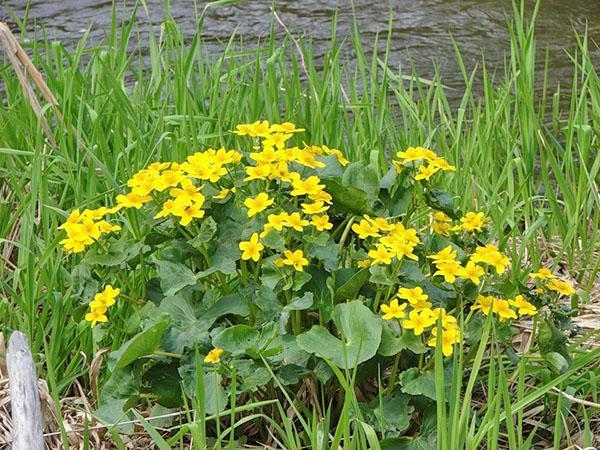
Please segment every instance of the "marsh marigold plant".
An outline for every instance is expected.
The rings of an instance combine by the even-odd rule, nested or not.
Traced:
[[[491,220],[484,211],[457,211],[450,195],[438,188],[444,176],[459,176],[454,165],[432,150],[415,146],[392,154],[390,160],[369,164],[348,161],[341,150],[324,145],[304,144],[300,136],[304,130],[291,123],[272,124],[265,120],[236,126],[229,137],[237,148],[208,148],[191,154],[183,161],[157,161],[133,174],[113,204],[71,212],[60,228],[66,234],[61,243],[65,251],[80,259],[91,287],[106,283],[104,289],[93,297],[83,318],[97,328],[121,327],[122,332],[136,334],[126,346],[141,336],[157,336],[152,345],[162,356],[147,352],[138,356],[149,359],[149,364],[134,367],[141,372],[166,364],[177,365],[183,386],[193,386],[189,369],[199,362],[221,383],[235,370],[241,392],[271,382],[263,359],[290,385],[316,370],[319,360],[325,359],[341,368],[354,368],[378,355],[390,378],[385,382],[394,387],[399,359],[400,352],[420,354],[421,366],[439,352],[448,358],[473,346],[483,323],[510,330],[511,322],[524,318],[539,320],[541,308],[575,292],[572,285],[547,268],[536,268],[528,280],[517,283],[509,275],[521,263],[510,260],[489,232]],[[122,290],[119,307],[133,317],[127,324],[108,319],[107,312]],[[115,352],[116,368],[133,362],[122,359],[129,347]]]

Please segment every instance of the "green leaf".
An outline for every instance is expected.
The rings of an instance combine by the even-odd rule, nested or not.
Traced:
[[[294,297],[291,302],[286,305],[283,309],[288,311],[295,310],[305,310],[309,308],[313,305],[313,295],[311,292],[307,292],[301,297]]]
[[[91,265],[96,265],[108,267],[112,267],[120,265],[140,254],[141,251],[144,246],[144,243],[139,241],[126,239],[124,235],[120,240],[110,240],[106,250],[101,249],[98,247],[94,247],[85,254],[84,261]]]
[[[142,357],[150,355],[158,348],[162,336],[170,321],[168,316],[162,316],[157,322],[151,325],[126,342],[117,350],[110,354],[108,366],[110,371],[114,371],[124,367]]]
[[[199,247],[201,244],[206,243],[211,241],[215,235],[217,231],[217,225],[212,216],[208,216],[208,217],[202,220],[199,231],[188,243],[194,247]]]
[[[334,206],[337,211],[344,213],[361,214],[366,213],[370,213],[371,209],[369,201],[369,197],[367,193],[353,186],[346,186],[335,180],[331,179],[327,180],[322,180],[326,187],[326,191],[332,196]]]
[[[261,238],[261,242],[267,247],[275,250],[279,252],[283,252],[286,248],[285,243],[282,234],[273,229],[270,229],[265,236]]]
[[[445,192],[439,189],[433,188],[426,191],[425,196],[426,201],[429,206],[434,209],[441,211],[445,213],[449,216],[454,219],[458,219],[459,214],[455,211],[452,198]]]
[[[185,287],[195,285],[197,282],[197,277],[187,266],[181,263],[175,263],[170,261],[157,259],[155,263],[157,267],[158,276],[160,279],[161,288],[165,296],[171,296],[175,294]]]
[[[352,368],[374,356],[380,343],[381,337],[381,323],[368,308],[359,301],[336,305],[334,309],[333,320],[342,337],[342,341],[330,334],[328,330],[320,326],[314,326],[308,331],[298,336],[297,340],[299,347],[306,351],[327,359],[340,368]]]
[[[343,268],[335,271],[334,274],[335,286],[334,301],[337,302],[345,300],[351,300],[355,299],[362,286],[367,282],[370,276],[369,268],[357,269],[359,268]]]
[[[367,193],[369,201],[372,204],[378,196],[379,190],[379,178],[377,173],[373,168],[366,166],[361,162],[354,162],[347,166],[342,177],[342,184],[346,187],[350,187],[357,188],[363,192]]]
[[[181,379],[178,370],[179,364],[158,364],[153,366],[142,375],[143,391],[156,397],[156,401],[161,405],[165,407],[172,408],[182,406],[183,402],[182,398]]]
[[[378,353],[383,356],[393,356],[403,350],[408,350],[416,354],[425,353],[428,349],[415,334],[409,331],[405,331],[402,335],[398,336],[400,330],[397,322],[385,321],[382,328],[382,338]]]
[[[245,353],[246,350],[255,346],[259,337],[259,333],[253,328],[247,325],[240,324],[225,329],[218,334],[213,340],[213,345],[226,351],[231,353],[233,355],[239,355]]]
[[[412,395],[422,395],[436,401],[436,391],[434,373],[431,371],[420,372],[418,368],[414,367],[404,371],[400,375],[400,384],[403,392]]]
[[[214,371],[207,372],[203,372],[201,367],[197,369],[193,363],[184,365],[179,368],[179,372],[182,380],[185,393],[190,398],[194,398],[196,395],[197,377],[198,373],[202,374],[202,381],[204,389],[204,406],[206,414],[216,414],[225,410],[228,402],[228,394],[223,388],[221,375]]]

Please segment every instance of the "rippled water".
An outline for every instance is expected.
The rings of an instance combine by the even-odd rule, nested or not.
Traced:
[[[390,61],[393,67],[401,66],[407,69],[413,63],[419,75],[426,77],[432,75],[434,62],[438,64],[446,84],[452,86],[461,85],[462,79],[453,53],[450,34],[456,39],[468,67],[472,67],[484,54],[488,67],[501,69],[508,45],[507,17],[512,16],[511,1],[505,0],[354,0],[356,14],[363,44],[371,46],[377,33],[387,34],[389,7],[394,13],[392,49]],[[582,32],[587,25],[590,37],[600,43],[600,0],[543,0],[536,29],[540,54],[548,48],[550,80],[569,82],[572,66],[565,51],[573,51],[576,47],[573,30]],[[108,0],[35,0],[30,3],[29,18],[39,26],[43,25],[51,38],[65,41],[68,45],[76,42],[88,27],[92,25],[91,42],[96,44],[109,29],[112,2]],[[338,11],[338,32],[341,39],[351,31],[353,15],[350,0],[287,0],[277,2],[277,9],[282,19],[294,33],[312,37],[317,57],[326,47],[330,39],[333,15]],[[234,31],[244,36],[247,43],[269,34],[271,0],[257,0],[212,9],[205,22],[204,33],[208,42],[226,41]],[[194,0],[172,0],[171,13],[188,37],[192,35],[196,26]],[[146,20],[144,12],[139,14],[141,19],[148,21],[148,26],[156,26],[164,16],[164,1],[147,0],[151,18]],[[0,18],[10,19],[11,13],[23,18],[26,0],[7,0],[5,9],[0,5]],[[119,14],[128,14],[131,8],[119,2]],[[593,55],[595,61],[600,61],[600,52],[594,45]],[[284,31],[278,26],[278,34]]]

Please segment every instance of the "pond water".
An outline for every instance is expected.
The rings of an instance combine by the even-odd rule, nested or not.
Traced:
[[[450,34],[456,39],[468,68],[473,66],[484,56],[489,67],[501,69],[508,46],[507,17],[512,16],[511,0],[354,0],[355,10],[363,43],[371,47],[377,33],[386,34],[388,26],[388,15],[391,8],[394,15],[392,50],[390,61],[393,68],[400,66],[408,70],[412,64],[421,77],[431,76],[435,62],[439,65],[445,84],[456,87],[463,84],[453,52]],[[542,0],[537,26],[540,69],[543,52],[548,49],[550,79],[552,84],[559,82],[569,83],[572,67],[567,53],[576,50],[574,31],[583,32],[587,25],[589,37],[600,43],[600,0]],[[44,26],[51,39],[62,40],[68,45],[75,43],[91,24],[92,30],[90,42],[98,43],[109,29],[112,1],[108,0],[32,0],[28,12],[30,21]],[[333,16],[338,11],[338,31],[341,39],[351,32],[353,14],[350,0],[287,0],[277,2],[277,9],[282,19],[293,33],[312,37],[316,56],[328,46]],[[216,52],[219,42],[227,40],[235,30],[249,43],[269,33],[271,0],[254,0],[212,9],[205,22],[204,33],[209,44],[213,43]],[[193,0],[171,0],[171,13],[188,37],[193,34],[195,27],[195,8]],[[0,20],[11,20],[11,15],[24,17],[26,0],[5,0],[0,7]],[[164,14],[164,0],[146,0],[150,14],[149,20],[139,13],[140,18],[151,26],[159,24]],[[127,15],[133,2],[118,2],[118,11]],[[592,44],[594,61],[600,61],[600,52],[596,45]],[[283,30],[278,26],[278,33],[283,34]]]

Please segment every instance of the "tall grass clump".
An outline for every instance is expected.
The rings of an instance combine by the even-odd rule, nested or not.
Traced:
[[[90,404],[89,419],[104,425],[117,447],[124,448],[122,436],[141,426],[157,447],[235,448],[247,442],[279,448],[517,449],[597,445],[600,370],[597,333],[581,330],[575,317],[592,301],[598,270],[600,84],[586,34],[577,35],[571,86],[552,86],[545,71],[536,71],[535,21],[539,4],[531,11],[515,3],[505,67],[492,70],[483,62],[470,71],[454,46],[464,84],[457,102],[451,101],[439,71],[429,81],[390,65],[392,27],[368,50],[361,44],[357,22],[350,39],[340,43],[333,20],[330,44],[321,61],[315,61],[310,41],[289,34],[277,40],[278,17],[274,12],[270,35],[250,48],[236,34],[217,52],[208,53],[203,43],[203,10],[194,36],[185,36],[168,14],[157,30],[139,18],[138,7],[128,19],[114,14],[104,42],[88,42],[87,32],[73,50],[36,33],[24,46],[58,103],[41,109],[52,133],[43,128],[7,59],[0,66],[3,100],[0,106],[0,319],[4,335],[18,329],[28,333],[40,376],[46,380],[60,418],[62,399],[78,393]],[[68,429],[61,424],[62,444],[69,448]],[[28,36],[28,23],[16,21],[22,37]],[[354,62],[342,60],[342,49],[351,51]],[[137,31],[149,31],[143,46]],[[206,8],[218,8],[229,2],[214,2]]]

